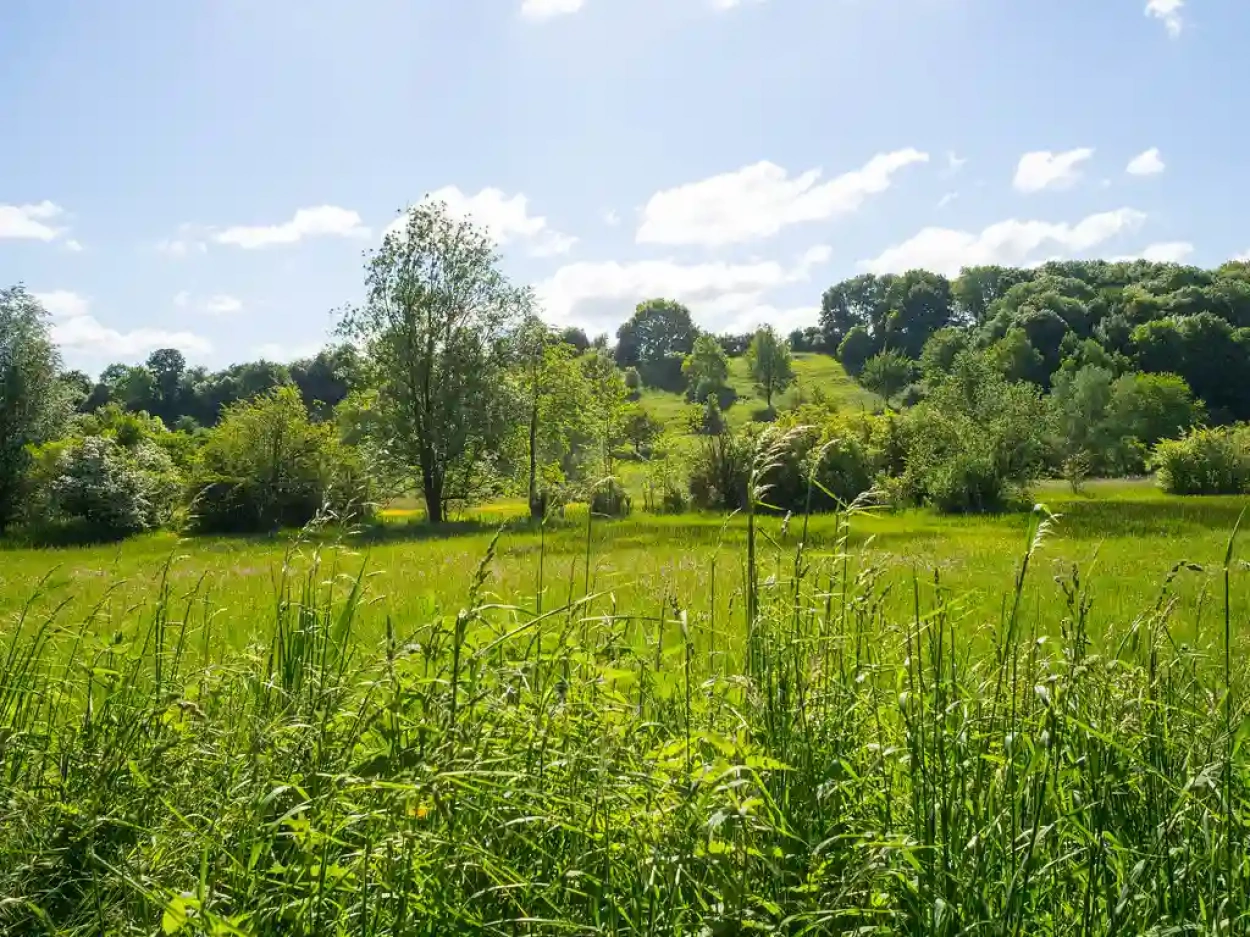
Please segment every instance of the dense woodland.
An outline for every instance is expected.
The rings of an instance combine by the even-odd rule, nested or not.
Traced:
[[[642,302],[612,338],[546,326],[531,291],[507,281],[485,232],[429,204],[410,210],[406,230],[391,234],[367,263],[362,303],[339,314],[338,341],[314,357],[286,365],[257,360],[210,373],[173,349],[157,350],[141,365],[112,364],[96,378],[63,369],[42,308],[20,285],[0,293],[0,526],[110,537],[170,524],[201,531],[251,531],[303,524],[320,512],[358,519],[396,495],[417,494],[435,523],[462,504],[501,495],[524,496],[536,518],[577,499],[610,516],[641,506],[656,511],[741,508],[752,472],[768,478],[768,506],[781,510],[830,507],[871,492],[895,505],[929,505],[945,511],[1003,510],[1018,502],[1040,476],[1063,476],[1078,488],[1086,477],[1158,473],[1162,486],[1176,493],[1237,492],[1250,485],[1250,382],[1250,264],[1235,261],[1214,270],[1144,262],[1071,261],[1030,268],[970,267],[953,280],[925,271],[847,279],[824,292],[819,324],[782,337],[766,324],[746,335],[712,335],[697,329],[687,308],[666,298]],[[794,382],[792,351],[830,354],[880,402],[875,410],[839,408],[815,388],[786,411],[772,405]],[[730,429],[729,358],[743,356],[765,406],[744,429]],[[682,394],[688,403],[679,422],[659,420],[646,403],[656,393]],[[633,490],[618,479],[632,465]]]

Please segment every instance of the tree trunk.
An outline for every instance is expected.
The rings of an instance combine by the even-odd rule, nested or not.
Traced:
[[[443,488],[443,480],[442,476],[433,465],[432,453],[422,452],[422,473],[423,493],[426,505],[428,521],[432,524],[440,524],[444,521]]]
[[[538,492],[536,443],[538,431],[539,413],[537,394],[535,394],[530,416],[529,431],[529,467],[528,500],[531,517],[535,520],[540,520],[543,513],[543,506],[539,500]]]

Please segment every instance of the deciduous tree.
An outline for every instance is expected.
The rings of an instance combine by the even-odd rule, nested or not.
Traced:
[[[418,478],[430,522],[442,522],[447,501],[475,496],[483,462],[499,450],[508,430],[507,336],[524,299],[498,269],[498,258],[489,236],[468,220],[455,219],[444,204],[425,202],[408,210],[402,229],[390,232],[367,265],[365,303],[343,313],[340,333],[361,342],[376,371],[379,384],[378,413],[385,421],[396,450]]]
[[[749,370],[756,387],[765,395],[767,406],[771,409],[773,396],[786,390],[794,381],[793,359],[788,344],[779,337],[771,326],[766,325],[757,330],[751,341],[746,353]]]

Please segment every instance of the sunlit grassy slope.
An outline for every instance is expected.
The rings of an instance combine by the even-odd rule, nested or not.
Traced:
[[[795,354],[796,383],[788,390],[774,399],[774,408],[779,411],[791,408],[803,401],[810,401],[819,394],[843,408],[873,410],[879,400],[855,383],[836,360],[826,355],[810,353]],[[737,399],[727,412],[730,423],[736,427],[766,416],[765,398],[753,387],[745,357],[730,358],[729,383],[737,393]],[[688,403],[682,394],[648,389],[642,395],[642,403],[649,411],[675,431],[680,431]]]

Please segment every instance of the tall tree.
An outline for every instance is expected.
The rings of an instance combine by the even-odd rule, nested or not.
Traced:
[[[402,230],[389,232],[366,266],[366,303],[343,314],[339,332],[362,342],[379,378],[378,411],[404,461],[419,478],[429,520],[437,524],[444,519],[446,501],[475,495],[482,461],[499,450],[506,433],[508,403],[506,336],[524,298],[498,270],[498,258],[489,236],[469,221],[453,219],[445,204],[426,202],[409,209]],[[461,487],[449,492],[449,481]]]
[[[561,335],[556,335],[535,315],[526,316],[517,333],[515,378],[519,386],[519,396],[526,410],[527,493],[532,518],[541,518],[546,501],[540,489],[540,473],[553,466],[564,472],[577,439],[584,436],[587,421],[586,404],[590,394],[582,370],[577,364],[577,349]]]
[[[698,331],[694,324],[689,310],[682,304],[667,299],[652,299],[638,305],[632,317],[619,328],[617,333],[616,360],[621,367],[634,366],[638,368],[645,382],[649,385],[672,390],[680,386],[680,371],[682,360],[692,350]]]
[[[773,396],[786,390],[794,381],[793,359],[788,344],[779,337],[771,326],[765,325],[758,329],[752,339],[746,353],[749,370],[756,387],[765,394],[767,407],[771,409]]]
[[[582,358],[582,369],[588,387],[587,408],[595,435],[598,439],[601,450],[601,477],[607,477],[612,474],[613,465],[612,446],[621,435],[629,394],[621,372],[606,353],[595,351]]]
[[[60,356],[49,335],[46,312],[32,295],[19,285],[0,291],[0,533],[13,520],[20,502],[21,481],[29,459],[29,448],[59,434],[70,414],[70,387],[59,378]]]

